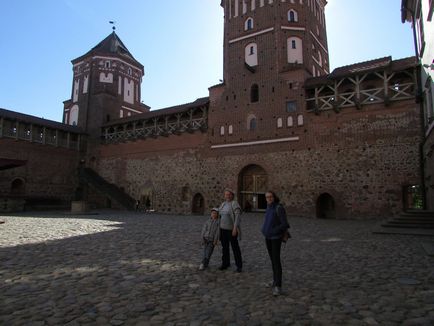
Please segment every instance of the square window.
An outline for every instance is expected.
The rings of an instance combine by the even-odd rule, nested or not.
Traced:
[[[289,101],[287,102],[286,103],[286,112],[290,113],[292,112],[296,112],[297,110],[297,102],[295,101]]]

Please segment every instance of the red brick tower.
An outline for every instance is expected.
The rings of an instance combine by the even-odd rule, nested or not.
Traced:
[[[64,102],[64,109],[63,122],[72,125],[77,125],[93,137],[99,137],[101,132],[101,125],[107,121],[149,111],[149,107],[141,103],[140,85],[144,74],[144,67],[132,55],[114,31],[96,46],[84,55],[72,60],[73,70],[72,96],[70,100]]]
[[[302,109],[305,105],[303,86],[305,80],[310,77],[329,74],[329,61],[324,10],[327,1],[320,0],[223,0],[221,4],[224,9],[225,22],[224,29],[224,79],[223,84],[211,88],[211,108],[209,125],[211,129],[211,143],[216,144],[262,140],[287,136],[290,129],[284,128],[291,124],[303,123]]]

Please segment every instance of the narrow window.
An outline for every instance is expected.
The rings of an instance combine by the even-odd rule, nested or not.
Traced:
[[[253,55],[254,53],[254,46],[251,46],[250,49],[250,55]]]
[[[248,18],[245,22],[245,29],[246,31],[254,29],[253,28],[253,20],[252,18]]]
[[[110,61],[105,61],[105,68],[110,68],[111,66],[111,65]]]
[[[293,117],[289,116],[287,119],[287,125],[288,127],[292,127],[293,125]]]
[[[222,137],[225,133],[225,128],[226,127],[222,126],[220,128],[220,134]]]
[[[132,75],[132,70],[129,66],[128,71],[128,75]]]
[[[231,135],[233,134],[233,126],[231,125],[229,125],[228,130],[228,134]]]
[[[283,124],[282,118],[278,118],[277,121],[277,128],[282,128]]]
[[[286,104],[286,112],[290,113],[298,111],[297,110],[297,102],[295,101],[288,101]]]
[[[303,115],[298,115],[297,120],[298,126],[303,126],[304,122],[304,120]]]
[[[297,47],[296,46],[296,42],[297,41],[293,40],[292,39],[291,44],[292,49],[296,49]]]
[[[298,20],[298,13],[294,10],[290,10],[288,13],[288,21],[291,22],[297,22]]]
[[[250,95],[250,100],[253,104],[254,103],[259,101],[259,86],[257,84],[253,84],[255,85],[252,85]]]
[[[249,128],[249,130],[256,130],[257,124],[256,118],[252,118],[250,121]]]

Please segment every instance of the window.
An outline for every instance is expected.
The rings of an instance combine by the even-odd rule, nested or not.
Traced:
[[[289,116],[287,119],[287,125],[288,127],[292,127],[293,125],[293,117]]]
[[[303,115],[298,115],[297,120],[298,126],[303,126],[304,124],[304,120]]]
[[[277,121],[277,128],[282,128],[283,124],[282,118],[278,118]]]
[[[233,126],[231,125],[229,125],[228,130],[228,134],[231,135],[233,134]]]
[[[225,132],[225,128],[226,127],[222,126],[220,128],[220,135],[223,136],[224,136]]]
[[[111,62],[109,61],[105,61],[105,68],[110,68],[111,66]]]
[[[288,11],[288,21],[291,22],[297,22],[298,20],[298,14],[294,9],[293,11],[292,9]]]
[[[257,66],[258,64],[257,48],[257,44],[255,43],[249,43],[245,48],[245,63],[251,67]]]
[[[256,84],[255,84],[251,86],[250,99],[251,102],[254,103],[259,101],[259,86]]]
[[[256,130],[257,124],[256,118],[252,118],[250,121],[249,126],[249,130]]]
[[[253,19],[249,17],[245,22],[245,31],[252,30],[253,28]]]
[[[132,69],[129,67],[127,71],[128,75],[132,75]]]
[[[288,101],[286,104],[286,112],[290,113],[298,111],[297,110],[297,102],[295,101]]]
[[[288,63],[292,63],[301,64],[303,63],[303,43],[301,38],[297,37],[289,37],[287,43],[288,51]]]

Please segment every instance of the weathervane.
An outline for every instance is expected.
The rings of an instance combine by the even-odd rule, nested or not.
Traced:
[[[113,25],[112,28],[114,32],[116,29],[116,25],[115,27],[116,22],[114,21],[109,21],[109,24]]]

